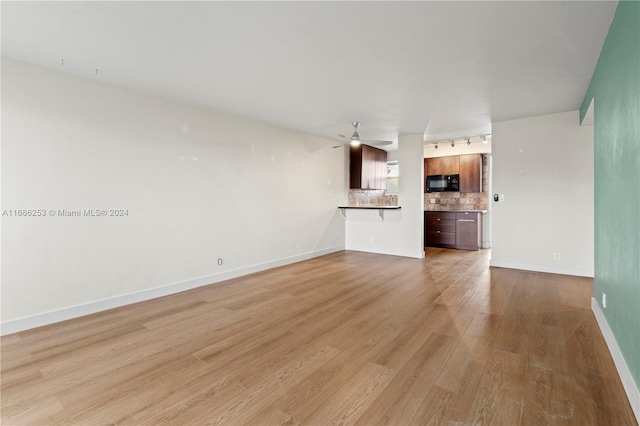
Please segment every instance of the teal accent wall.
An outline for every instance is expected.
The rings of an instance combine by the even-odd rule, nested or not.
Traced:
[[[607,308],[602,309],[638,388],[640,385],[640,1],[620,1],[616,11],[580,112],[583,118],[592,99],[594,100],[595,192],[595,278],[594,297],[600,305],[603,291],[607,296]]]

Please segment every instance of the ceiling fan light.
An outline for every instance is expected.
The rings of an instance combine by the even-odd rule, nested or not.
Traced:
[[[350,145],[353,146],[359,146],[361,144],[359,140],[351,140]]]

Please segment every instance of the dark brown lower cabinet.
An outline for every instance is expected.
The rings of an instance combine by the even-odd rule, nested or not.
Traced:
[[[424,236],[425,246],[433,246],[454,248],[456,243],[456,212],[424,212],[425,222],[425,238]]]
[[[457,249],[472,250],[477,250],[481,247],[482,229],[482,220],[481,213],[475,212],[456,212],[456,241],[455,245]]]
[[[424,213],[424,238],[425,246],[430,246],[461,249],[468,250],[477,250],[481,247],[482,229],[482,214],[478,212],[435,212],[429,211]]]

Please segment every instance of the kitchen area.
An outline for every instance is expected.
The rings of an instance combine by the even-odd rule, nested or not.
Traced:
[[[438,247],[465,250],[477,250],[491,246],[488,235],[488,215],[489,201],[487,192],[489,181],[489,157],[487,153],[464,154],[430,157],[424,158],[424,247]]]
[[[382,150],[369,146],[351,147],[346,151],[349,188],[347,198],[337,208],[345,221],[346,249],[410,257],[425,258],[425,247],[434,247],[463,250],[477,250],[491,247],[490,238],[491,144],[491,136],[466,138],[460,143],[462,139],[441,141],[436,149],[435,142],[425,141],[421,135],[408,135],[399,137],[398,149]]]

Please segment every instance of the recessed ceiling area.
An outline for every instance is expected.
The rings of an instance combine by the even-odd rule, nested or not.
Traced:
[[[589,1],[541,2],[144,2],[2,2],[2,55],[191,104],[209,107],[339,141],[338,133],[350,134],[352,121],[361,121],[360,136],[364,139],[393,139],[402,134],[425,134],[425,140],[465,136],[461,131],[474,135],[489,131],[492,122],[579,109],[618,2]]]

